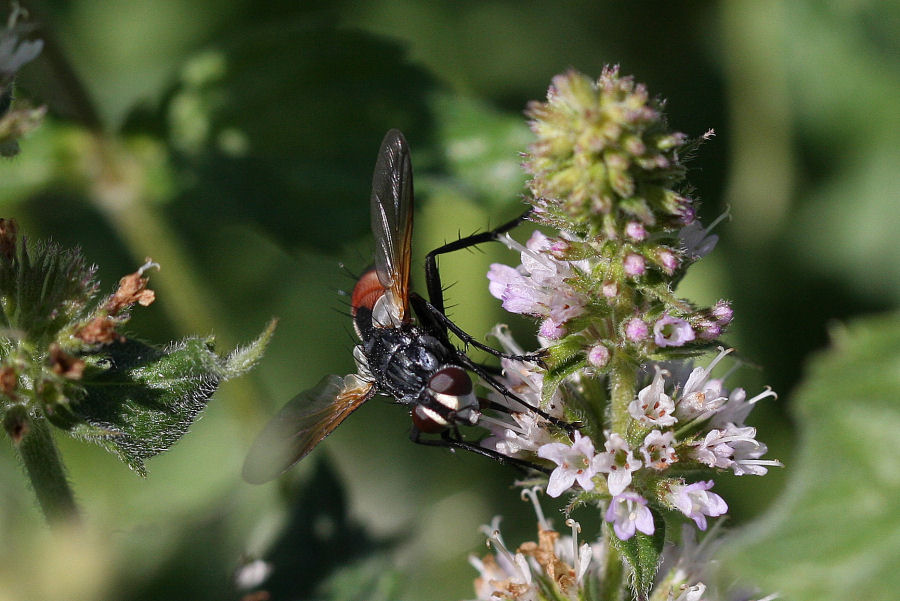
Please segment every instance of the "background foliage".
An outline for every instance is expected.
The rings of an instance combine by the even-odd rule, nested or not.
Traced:
[[[899,6],[882,2],[572,2],[548,4],[495,1],[251,2],[244,0],[136,0],[126,3],[58,0],[27,4],[35,19],[50,27],[44,54],[20,76],[17,96],[50,107],[47,122],[23,141],[20,156],[0,163],[0,213],[17,218],[27,235],[80,246],[108,289],[150,255],[163,266],[153,277],[159,303],[132,318],[132,334],[154,342],[214,331],[223,349],[254,336],[273,315],[281,321],[266,358],[251,376],[224,385],[189,435],[168,453],[149,462],[145,481],[100,449],[59,439],[90,528],[63,539],[46,532],[10,449],[0,452],[0,599],[236,599],[230,576],[245,554],[273,553],[293,563],[279,578],[286,597],[445,599],[470,597],[473,572],[463,558],[482,549],[478,525],[503,512],[508,539],[533,530],[531,511],[507,488],[514,474],[481,458],[410,445],[406,412],[377,399],[358,412],[300,467],[278,483],[255,487],[240,482],[240,464],[252,438],[279,405],[326,374],[352,370],[350,325],[336,290],[353,286],[338,264],[357,274],[371,259],[367,203],[374,156],[385,130],[399,126],[412,144],[418,203],[414,250],[419,259],[441,242],[514,216],[524,180],[517,157],[531,138],[521,113],[527,100],[543,98],[551,76],[570,66],[597,76],[605,63],[616,63],[667,100],[670,124],[693,136],[715,127],[717,135],[690,165],[707,223],[730,207],[717,251],[693,269],[682,294],[708,304],[722,297],[733,299],[737,319],[728,339],[761,370],[744,369],[731,380],[751,390],[770,383],[782,398],[757,410],[755,422],[787,469],[763,480],[732,479],[716,486],[732,503],[732,525],[740,527],[772,506],[787,478],[791,497],[775,506],[771,521],[831,498],[831,512],[807,514],[806,532],[839,529],[836,513],[858,509],[837,483],[871,483],[866,474],[893,473],[860,502],[888,519],[845,539],[844,555],[830,557],[854,582],[867,581],[866,599],[896,590],[887,575],[865,570],[897,563],[897,516],[886,495],[897,482],[897,453],[873,453],[859,441],[888,438],[897,417],[897,345],[865,338],[890,333],[898,320],[887,315],[874,327],[851,328],[852,348],[878,348],[880,355],[852,355],[872,381],[872,389],[811,385],[798,410],[791,405],[808,356],[828,345],[828,324],[894,309],[900,296],[900,221],[895,184],[900,148]],[[501,313],[483,278],[490,261],[514,259],[498,247],[462,254],[441,261],[455,317],[469,332],[484,333],[499,319],[511,322],[525,341],[529,325]],[[786,561],[764,564],[759,549],[734,563],[801,600],[812,593]],[[791,552],[772,557],[811,557],[821,542],[800,536]],[[871,557],[852,554],[888,527],[888,541]],[[830,456],[862,455],[838,469]],[[837,480],[814,478],[828,466]],[[81,85],[64,77],[67,63]]]

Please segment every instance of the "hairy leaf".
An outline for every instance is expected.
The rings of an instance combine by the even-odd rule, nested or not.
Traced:
[[[655,510],[650,509],[653,515],[655,529],[653,535],[648,535],[638,532],[626,541],[619,540],[611,531],[609,536],[613,543],[632,569],[632,586],[634,590],[636,599],[645,599],[652,585],[660,562],[662,549],[665,539],[665,523]]]
[[[797,422],[803,431],[797,460],[788,464],[792,480],[784,496],[762,522],[742,534],[732,545],[725,565],[731,573],[740,573],[765,590],[795,600],[894,599],[900,586],[900,514],[896,500],[900,497],[900,404],[900,315],[894,314],[862,320],[832,332],[832,349],[813,360],[796,400]]]
[[[225,357],[216,354],[210,339],[190,338],[164,349],[158,349],[139,341],[129,340],[117,342],[104,348],[93,369],[87,371],[82,383],[84,396],[72,402],[68,431],[75,437],[99,444],[117,456],[140,475],[147,475],[143,461],[168,449],[184,435],[222,381],[246,372],[261,354],[272,333],[274,321],[257,340]]]

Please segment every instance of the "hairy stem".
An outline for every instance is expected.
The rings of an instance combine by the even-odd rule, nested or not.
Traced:
[[[56,525],[78,521],[79,512],[71,489],[67,480],[61,458],[46,419],[42,417],[32,417],[29,423],[29,429],[16,447],[26,469],[39,504],[48,522],[52,525]]]
[[[634,398],[636,393],[637,367],[633,362],[618,354],[613,359],[610,371],[611,387],[611,425],[614,432],[626,437],[628,425],[631,419],[628,410],[628,406]]]
[[[602,580],[603,585],[603,589],[599,598],[605,601],[620,601],[624,598],[626,570],[622,558],[618,551],[613,544],[607,544],[607,553],[606,564]]]

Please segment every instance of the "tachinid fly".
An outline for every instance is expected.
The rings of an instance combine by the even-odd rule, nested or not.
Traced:
[[[507,356],[474,340],[444,314],[442,289],[436,261],[437,255],[492,240],[520,223],[524,215],[494,230],[460,239],[430,252],[426,259],[426,280],[430,302],[409,290],[410,252],[413,215],[413,180],[409,149],[402,132],[392,129],[384,137],[375,166],[370,207],[375,246],[375,266],[360,277],[351,295],[351,308],[354,328],[361,341],[353,350],[358,373],[342,377],[331,374],[287,403],[258,436],[245,460],[243,475],[248,482],[259,483],[274,479],[305,456],[355,410],[377,393],[391,397],[398,403],[410,406],[413,424],[411,439],[417,443],[470,450],[502,462],[529,468],[544,469],[522,460],[506,456],[462,438],[458,427],[476,424],[485,406],[509,413],[509,408],[476,398],[468,370],[478,375],[501,394],[566,429],[573,427],[522,401],[449,341],[448,330],[465,342],[499,356]],[[439,434],[439,438],[422,438],[421,434]]]

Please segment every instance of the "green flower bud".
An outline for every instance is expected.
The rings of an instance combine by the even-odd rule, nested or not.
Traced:
[[[537,207],[543,212],[548,224],[562,220],[570,224],[570,229],[592,236],[617,237],[628,221],[636,219],[645,225],[673,231],[691,221],[695,213],[690,201],[677,191],[685,175],[679,153],[688,141],[684,134],[669,131],[659,101],[650,98],[646,88],[629,77],[620,76],[617,68],[606,67],[597,81],[572,70],[554,78],[545,102],[532,102],[525,113],[532,119],[531,128],[538,138],[529,148],[525,168],[533,177],[529,184]]]

